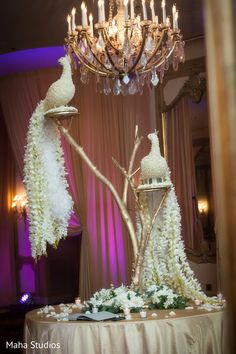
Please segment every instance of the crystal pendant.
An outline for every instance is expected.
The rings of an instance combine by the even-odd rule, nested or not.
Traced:
[[[172,64],[174,72],[175,71],[179,70],[178,69],[178,58],[175,56],[173,56]]]
[[[147,58],[145,54],[143,53],[140,60],[141,65],[145,68],[145,67],[147,63]]]
[[[121,92],[123,96],[126,96],[128,93],[128,89],[127,85],[122,85],[121,88]]]
[[[167,57],[164,63],[164,70],[166,70],[166,72],[169,68],[169,61]]]
[[[132,79],[129,85],[128,89],[128,93],[132,95],[136,93],[137,92],[137,88],[136,79]]]
[[[105,48],[105,44],[103,39],[100,33],[98,40],[96,44],[96,49],[99,51],[103,51]]]
[[[115,95],[119,95],[121,92],[121,83],[119,78],[118,77],[115,81],[113,89],[113,94]]]
[[[123,78],[123,80],[122,80],[126,86],[128,84],[130,80],[128,75],[126,74]]]
[[[146,41],[145,48],[146,51],[151,52],[153,50],[154,42],[152,38],[153,37],[149,35]]]
[[[151,82],[153,86],[157,86],[157,85],[159,81],[159,79],[157,75],[156,71],[153,71],[151,77]]]
[[[103,91],[105,95],[109,95],[111,92],[110,81],[108,77],[105,79],[105,80],[103,88]]]
[[[80,76],[80,80],[83,84],[87,84],[89,80],[89,74],[87,69],[83,66],[81,66],[80,71],[81,75]]]

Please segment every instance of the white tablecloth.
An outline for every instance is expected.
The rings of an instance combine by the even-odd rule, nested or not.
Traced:
[[[133,314],[132,321],[102,322],[58,322],[52,319],[43,317],[37,314],[37,310],[31,311],[26,315],[25,324],[25,342],[28,348],[24,351],[28,354],[50,353],[57,354],[179,354],[222,354],[223,320],[223,312],[209,312],[197,310],[175,310],[177,316],[166,318],[170,311],[155,311],[159,315],[155,319],[151,316],[151,312],[148,313],[148,318],[143,320],[139,318],[139,314]]]

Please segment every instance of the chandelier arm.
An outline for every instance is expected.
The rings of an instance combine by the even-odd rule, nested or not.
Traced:
[[[159,60],[158,63],[153,66],[154,69],[156,69],[165,62],[165,60],[169,58],[173,51],[175,46],[175,43],[171,50],[168,54],[168,55],[165,54],[169,51],[166,50]],[[142,71],[140,70],[140,73],[144,74],[149,72],[151,68],[150,67]],[[140,68],[138,68],[138,72],[139,70]]]
[[[92,54],[96,60],[105,70],[106,74],[109,74],[109,76],[112,76],[111,73],[112,72],[108,69],[107,68],[97,56],[92,49],[91,42],[86,32],[85,34],[86,40],[88,44],[90,50]]]
[[[107,46],[105,46],[105,50],[107,55],[107,57],[111,64],[115,69],[116,70],[118,71],[119,75],[121,75],[123,73],[115,64],[112,59],[108,50]],[[105,42],[106,40],[105,36],[106,38],[107,37],[106,34],[105,30],[104,32],[103,30],[102,35]],[[112,46],[113,49],[117,51],[117,49]],[[110,42],[108,39],[108,43],[110,44]],[[104,34],[105,32],[105,35]]]
[[[139,52],[135,62],[131,68],[129,69],[128,74],[134,70],[134,69],[137,65],[140,59],[143,52],[143,51],[145,44],[148,31],[148,26],[144,26],[142,29],[143,35],[144,40],[142,41],[142,45]]]
[[[147,64],[148,65],[149,63],[156,54],[160,47],[162,43],[164,35],[165,35],[165,30],[164,30],[161,35],[157,44],[156,43],[156,47],[154,51],[154,52],[150,58],[148,59]]]
[[[120,51],[115,47],[114,46],[110,40],[105,29],[105,27],[102,31],[102,35],[105,42],[108,43],[109,43],[109,45],[116,51]]]
[[[89,66],[85,61],[84,63],[83,56],[77,48],[76,50],[73,46],[72,48],[77,57],[84,66],[90,71],[96,74],[96,73],[100,73],[98,74],[102,76],[107,76],[107,73],[104,72],[99,69],[93,64],[88,60]],[[87,61],[87,58],[86,59]]]

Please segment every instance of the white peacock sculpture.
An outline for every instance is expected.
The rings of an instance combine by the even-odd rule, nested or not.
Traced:
[[[69,56],[66,56],[59,59],[59,63],[63,66],[63,70],[60,79],[53,83],[48,90],[45,99],[39,103],[30,120],[29,128],[27,136],[27,144],[25,153],[24,178],[28,201],[31,249],[33,258],[46,254],[47,243],[56,246],[61,238],[66,237],[68,223],[72,210],[73,204],[72,199],[68,192],[68,186],[64,164],[64,158],[57,126],[51,119],[46,120],[45,115],[51,112],[78,111],[73,107],[65,107],[73,97],[75,92],[75,88],[72,79],[72,75]]]
[[[140,191],[140,196],[145,220],[151,220],[151,213],[149,200],[150,194],[150,187],[156,189],[169,188],[164,202],[158,214],[149,239],[144,255],[143,276],[142,283],[148,286],[155,284],[164,284],[180,293],[184,297],[194,299],[196,298],[204,302],[210,301],[203,292],[199,283],[190,267],[185,253],[183,241],[181,235],[181,219],[180,210],[174,188],[170,178],[170,172],[165,158],[160,155],[159,140],[156,132],[147,135],[152,144],[150,153],[141,160],[141,183],[138,188]],[[142,227],[138,218],[137,223],[137,232],[141,235]],[[144,193],[146,187],[149,193]],[[159,192],[153,190],[154,194]],[[156,197],[152,194],[152,198]]]
[[[141,160],[141,179],[143,184],[153,184],[164,181],[168,168],[166,160],[161,156],[159,144],[159,140],[156,132],[148,135],[148,138],[151,142],[151,149],[150,153]]]

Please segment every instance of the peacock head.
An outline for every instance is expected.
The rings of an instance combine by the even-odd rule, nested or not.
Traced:
[[[154,130],[156,131],[153,133],[148,134],[148,136],[147,136],[150,141],[158,141],[158,131]]]
[[[70,59],[68,55],[64,55],[66,56],[59,58],[58,62],[63,66],[66,65],[70,65]]]

